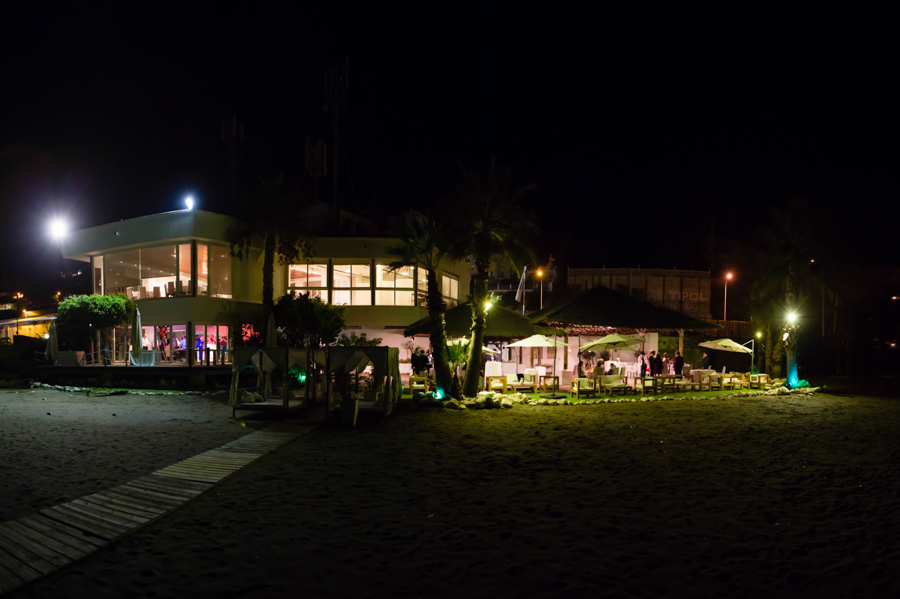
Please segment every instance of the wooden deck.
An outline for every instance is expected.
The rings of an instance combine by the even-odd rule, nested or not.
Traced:
[[[122,485],[56,506],[42,510],[36,514],[0,524],[0,595],[9,592],[57,570],[172,512],[264,455],[293,440],[313,428],[309,426],[288,430],[263,430],[251,433],[218,448],[207,451]]]

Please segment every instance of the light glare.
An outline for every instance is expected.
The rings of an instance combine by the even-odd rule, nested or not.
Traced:
[[[67,227],[65,221],[62,219],[57,217],[50,222],[49,229],[51,237],[56,241],[60,241],[65,238],[67,231]]]
[[[193,210],[194,206],[194,200],[192,196],[188,196],[185,198],[185,202],[188,210]]]

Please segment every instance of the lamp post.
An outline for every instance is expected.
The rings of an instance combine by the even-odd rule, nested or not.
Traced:
[[[728,283],[732,278],[732,273],[727,273],[725,279],[726,277],[725,284],[724,309],[723,319],[727,324],[727,287]]]
[[[537,274],[540,280],[540,308],[542,311],[542,288],[543,290],[542,281],[542,271],[540,268],[537,272]]]

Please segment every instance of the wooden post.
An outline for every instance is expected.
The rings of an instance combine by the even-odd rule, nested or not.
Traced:
[[[679,341],[679,352],[682,356],[683,358],[683,350],[684,330],[682,329],[678,329]]]

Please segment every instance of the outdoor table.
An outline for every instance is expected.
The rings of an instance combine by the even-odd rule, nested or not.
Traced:
[[[499,376],[503,375],[502,368],[502,363],[493,361],[489,361],[485,363],[485,377],[490,377]]]
[[[692,381],[695,383],[699,383],[702,376],[707,375],[712,375],[715,371],[711,369],[699,369],[697,370],[692,370],[691,373]]]

